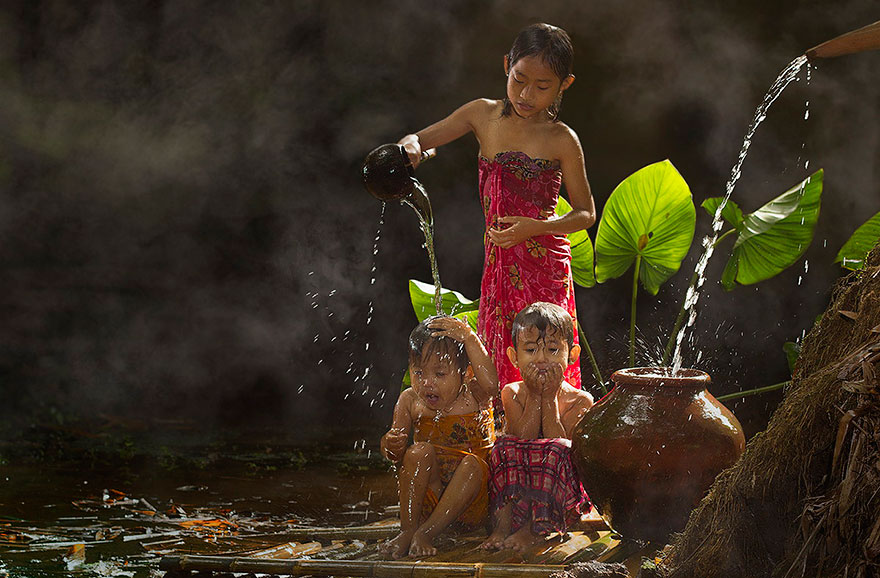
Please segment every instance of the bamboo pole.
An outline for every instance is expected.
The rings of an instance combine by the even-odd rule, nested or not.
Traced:
[[[182,555],[162,557],[158,569],[168,572],[196,571],[273,574],[291,576],[313,575],[318,576],[345,576],[359,578],[547,578],[553,573],[563,571],[566,567],[562,565],[520,564],[445,563],[416,561],[350,561],[328,560],[270,560],[235,557]]]
[[[332,527],[294,528],[285,530],[280,536],[293,540],[301,539],[322,540],[344,539],[349,540],[357,539],[364,540],[381,540],[396,536],[400,531],[399,523],[380,526],[359,526],[338,528]]]
[[[294,542],[287,543],[275,546],[248,553],[249,557],[268,559],[289,559],[316,553],[322,550],[322,545],[318,542],[313,542],[302,544]]]
[[[839,56],[863,51],[880,49],[880,21],[874,23],[839,36],[807,50],[805,54],[809,60]]]

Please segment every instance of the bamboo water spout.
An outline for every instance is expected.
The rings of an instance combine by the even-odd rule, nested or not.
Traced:
[[[810,61],[820,58],[828,58],[865,51],[880,49],[880,21],[874,23],[839,36],[823,43],[806,51],[805,55]]]

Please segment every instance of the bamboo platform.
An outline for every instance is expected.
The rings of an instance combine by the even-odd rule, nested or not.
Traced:
[[[631,576],[636,576],[642,556],[652,556],[656,549],[651,546],[623,540],[608,529],[600,519],[584,519],[576,530],[561,536],[555,535],[524,552],[509,550],[488,551],[478,548],[485,538],[485,533],[441,537],[437,542],[438,554],[424,559],[383,560],[377,548],[381,542],[397,534],[399,526],[388,519],[371,525],[339,528],[293,528],[284,532],[284,540],[298,540],[258,550],[224,555],[166,555],[161,559],[159,568],[170,578],[189,576],[230,576],[234,574],[255,574],[275,576],[328,576],[364,578],[545,578],[567,569],[577,562],[617,562],[625,564]]]

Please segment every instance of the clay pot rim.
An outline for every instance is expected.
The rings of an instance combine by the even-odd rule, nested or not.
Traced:
[[[706,388],[712,380],[709,374],[700,370],[689,368],[681,368],[675,375],[671,374],[672,367],[648,366],[650,367],[637,367],[620,369],[611,375],[611,379],[617,385],[656,387],[660,386],[669,387],[688,387],[698,389]]]

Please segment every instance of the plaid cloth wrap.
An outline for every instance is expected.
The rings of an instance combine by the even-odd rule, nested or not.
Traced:
[[[491,452],[489,463],[490,471],[489,490],[492,513],[496,512],[508,503],[513,503],[511,532],[515,532],[531,519],[533,533],[545,536],[553,531],[562,532],[577,519],[582,512],[589,510],[590,502],[573,465],[570,440],[562,438],[525,440],[511,436],[498,438]]]

